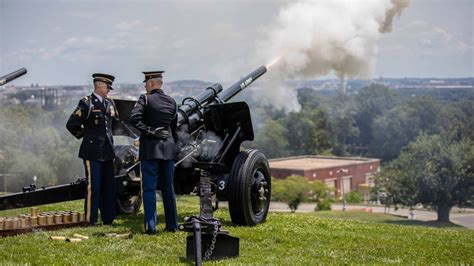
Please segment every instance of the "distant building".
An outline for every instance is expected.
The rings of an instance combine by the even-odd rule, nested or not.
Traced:
[[[329,157],[308,155],[304,156],[281,158],[269,160],[270,167],[272,176],[278,179],[284,179],[289,176],[294,175],[304,176],[311,180],[319,180],[325,183],[329,188],[334,188],[335,197],[340,197],[343,189],[345,193],[355,190],[359,190],[365,192],[374,185],[374,175],[380,171],[380,160],[371,158],[337,157]]]

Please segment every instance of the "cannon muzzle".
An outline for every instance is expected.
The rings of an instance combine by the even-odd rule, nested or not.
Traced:
[[[0,86],[1,86],[9,82],[22,76],[27,73],[27,70],[24,68],[22,68],[15,71],[1,77],[0,78]]]

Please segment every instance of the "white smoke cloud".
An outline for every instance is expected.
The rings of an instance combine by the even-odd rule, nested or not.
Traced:
[[[372,75],[378,50],[377,43],[382,33],[391,31],[394,17],[400,15],[403,9],[409,5],[410,0],[366,0],[362,1],[350,0],[340,0],[326,1],[321,0],[317,1],[293,1],[280,9],[279,14],[268,34],[268,38],[259,45],[259,62],[269,62],[280,58],[269,70],[268,74],[272,83],[262,87],[271,88],[270,101],[281,106],[286,106],[290,110],[298,110],[296,92],[282,86],[284,80],[299,78],[313,78],[334,72],[339,77],[352,77],[368,78]]]

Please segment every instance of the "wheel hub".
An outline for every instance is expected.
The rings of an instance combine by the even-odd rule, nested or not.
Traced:
[[[268,183],[265,179],[264,175],[260,170],[256,170],[256,171],[254,175],[254,182],[252,186],[252,194],[251,196],[252,208],[255,214],[257,214],[262,211],[263,211],[268,194]]]

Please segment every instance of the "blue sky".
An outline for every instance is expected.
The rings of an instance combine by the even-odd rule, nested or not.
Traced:
[[[0,73],[4,74],[21,67],[28,68],[28,74],[14,84],[28,84],[32,82],[43,84],[90,84],[90,74],[96,72],[114,73],[117,82],[141,82],[142,76],[141,71],[166,69],[166,80],[195,79],[210,81],[221,81],[232,75],[245,74],[257,66],[255,62],[257,43],[266,37],[265,33],[275,20],[279,10],[288,1],[190,1],[118,1],[0,0]],[[473,33],[474,18],[473,0],[413,0],[411,4],[394,23],[393,32],[381,36],[376,66],[373,76],[396,77],[457,77],[474,76],[473,63],[474,38]]]

